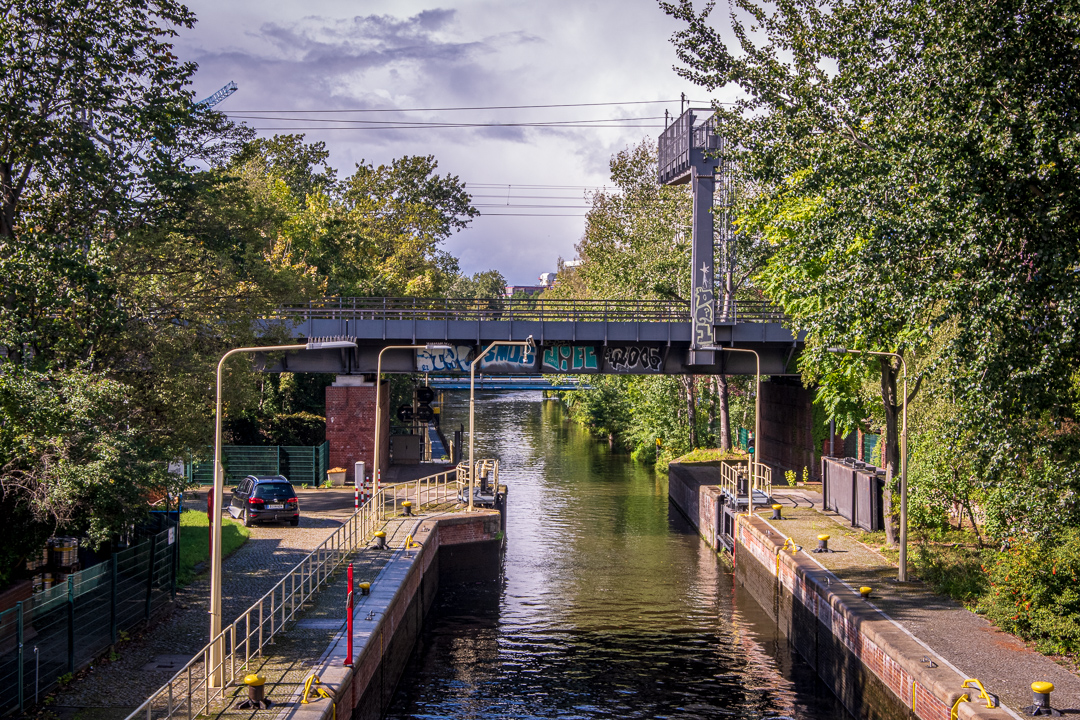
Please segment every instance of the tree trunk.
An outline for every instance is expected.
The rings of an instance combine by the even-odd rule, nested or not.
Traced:
[[[689,442],[691,449],[698,448],[696,426],[696,391],[695,387],[696,383],[696,376],[692,375],[684,375],[680,377],[686,393],[687,413],[687,418],[689,429]]]
[[[898,425],[897,420],[900,406],[897,395],[897,371],[892,365],[892,357],[879,357],[881,372],[881,395],[883,403],[886,424],[885,431],[885,451],[883,459],[886,469],[886,482],[884,490],[883,502],[885,510],[885,529],[887,541],[891,544],[896,544],[899,536],[899,525],[898,506],[894,512],[893,503],[893,481],[899,476],[899,461],[900,457],[898,437]]]
[[[718,435],[716,426],[717,414],[717,396],[715,382],[715,376],[707,376],[704,385],[709,391],[708,429],[709,437],[709,444],[711,448],[717,444]]]
[[[729,395],[727,375],[719,375],[715,377],[717,388],[720,429],[720,448],[726,452],[732,450],[729,407]]]

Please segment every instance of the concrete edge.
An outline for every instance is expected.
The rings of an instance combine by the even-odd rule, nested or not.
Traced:
[[[773,574],[788,592],[826,627],[830,629],[836,639],[886,686],[898,701],[920,718],[931,720],[949,716],[952,707],[961,696],[963,682],[972,676],[962,672],[871,601],[863,599],[855,589],[830,571],[803,550],[782,549],[788,536],[762,518],[739,516],[736,537],[737,550],[748,551]],[[960,717],[981,720],[1022,719],[1015,711],[1003,705],[990,710],[981,702],[962,702],[957,709]],[[920,661],[926,655],[939,667],[930,668]],[[902,693],[897,691],[897,685],[910,687],[910,691]]]

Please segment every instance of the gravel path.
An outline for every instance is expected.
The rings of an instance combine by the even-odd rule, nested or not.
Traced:
[[[209,575],[204,573],[190,585],[178,591],[174,613],[148,630],[118,646],[118,660],[97,664],[57,695],[50,709],[62,719],[81,720],[111,720],[125,717],[206,645],[209,628]],[[353,512],[351,491],[300,490],[302,514],[299,528],[286,525],[257,525],[251,528],[251,538],[225,561],[223,584],[223,625],[227,625],[276,584],[283,575],[331,534]]]

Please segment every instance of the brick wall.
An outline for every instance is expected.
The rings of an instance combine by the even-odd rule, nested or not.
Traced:
[[[375,386],[334,386],[326,387],[326,437],[329,444],[329,463],[331,467],[344,467],[347,471],[346,484],[353,484],[354,462],[364,461],[371,475],[374,459]],[[384,381],[382,385],[380,419],[381,428],[379,457],[381,469],[385,473],[389,465],[389,385]]]

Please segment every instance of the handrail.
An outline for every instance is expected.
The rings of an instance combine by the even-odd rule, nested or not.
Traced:
[[[226,689],[242,676],[252,656],[262,656],[262,648],[279,634],[344,561],[364,543],[368,542],[378,527],[386,518],[388,508],[396,516],[400,502],[414,498],[418,511],[424,499],[438,503],[456,500],[462,484],[460,468],[415,480],[382,486],[374,495],[327,538],[208,644],[124,720],[166,720],[183,715],[188,720],[207,711],[211,703],[224,698]],[[210,652],[215,643],[221,643],[225,650],[217,667],[210,666]],[[219,668],[225,681],[222,688],[210,687],[210,679]]]
[[[456,298],[364,298],[330,297],[303,303],[280,306],[272,315],[271,319],[309,320],[314,319],[341,319],[387,321],[396,320],[558,321],[601,322],[690,322],[689,303],[678,300],[628,300],[505,298],[466,299]],[[784,319],[783,313],[769,302],[753,300],[718,302],[716,318],[718,322],[779,322]]]
[[[739,485],[738,478],[742,476],[749,476],[748,460],[725,461],[721,466],[721,478],[720,489],[734,498],[739,497],[738,490]],[[772,477],[772,468],[762,463],[755,463],[751,485],[751,491],[760,491],[767,497],[771,497]]]

